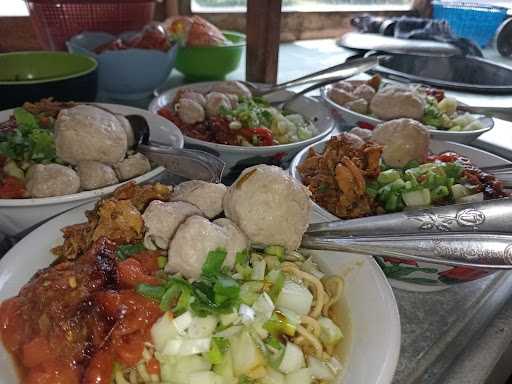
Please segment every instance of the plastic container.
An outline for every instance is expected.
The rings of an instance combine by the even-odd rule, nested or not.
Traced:
[[[73,36],[85,31],[98,31],[110,33],[116,35],[125,31],[140,30],[147,24],[153,20],[155,5],[155,0],[32,0],[26,0],[34,28],[41,44],[45,49],[54,50],[65,50],[67,40]]]
[[[507,14],[507,9],[503,7],[481,4],[474,2],[449,2],[435,1],[433,4],[433,18],[446,20],[455,34],[472,40],[482,47],[484,47],[490,43],[495,34],[497,29]]]

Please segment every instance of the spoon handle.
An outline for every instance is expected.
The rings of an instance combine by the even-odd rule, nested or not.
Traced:
[[[220,183],[225,164],[221,159],[216,156],[206,152],[198,150],[186,149],[181,149],[152,145],[138,145],[137,150],[142,153],[150,160],[168,169],[171,173],[191,180],[196,179],[214,183]]]
[[[458,109],[462,111],[474,114],[480,114],[508,121],[512,121],[512,108],[496,107],[480,107],[476,106],[476,107],[465,105],[458,105]]]
[[[364,236],[381,235],[395,235],[411,233],[471,232],[512,233],[512,198],[503,198],[475,203],[460,204],[412,210],[403,212],[349,220],[341,220],[312,224],[308,228],[308,234],[313,235],[339,236],[356,235]]]
[[[437,234],[414,234],[371,236],[328,237],[309,235],[305,235],[302,240],[302,247],[309,249],[352,252],[370,255],[397,257],[438,264],[487,269],[512,269],[512,235],[485,233],[477,233],[469,235],[464,233],[441,233]]]

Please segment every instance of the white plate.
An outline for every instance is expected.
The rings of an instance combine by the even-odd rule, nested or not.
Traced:
[[[44,220],[69,209],[89,201],[95,200],[104,195],[112,192],[123,183],[118,184],[99,189],[62,196],[43,198],[15,199],[0,199],[0,233],[13,235],[23,231]],[[177,148],[183,148],[183,136],[178,128],[170,121],[141,109],[120,105],[99,103],[97,104],[115,113],[126,115],[131,114],[137,114],[145,117],[150,127],[151,139],[162,144]],[[142,183],[155,177],[164,171],[164,167],[157,167],[149,172],[131,180],[137,183]],[[7,121],[14,111],[8,110],[0,111],[0,121]]]
[[[494,126],[494,120],[491,118],[479,115],[475,115],[483,126],[482,129],[470,131],[447,131],[431,129],[430,132],[432,139],[439,140],[443,140],[468,144],[472,142],[484,133],[490,131]],[[358,126],[364,128],[370,126],[374,127],[384,121],[377,118],[359,113],[353,111],[334,102],[328,95],[328,90],[333,86],[321,87],[320,93],[323,100],[324,100],[339,113],[348,126]]]
[[[321,268],[328,273],[342,275],[345,280],[345,296],[352,325],[350,344],[347,350],[344,373],[336,383],[353,384],[390,384],[397,364],[400,348],[400,321],[396,302],[392,291],[384,275],[372,258],[345,253],[323,252],[316,252],[315,256]],[[44,224],[28,235],[7,253],[0,261],[0,302],[16,294],[37,270],[48,266],[55,259],[48,250],[62,241],[60,229],[65,226],[85,221],[84,211],[92,208],[94,204],[88,204],[69,211]],[[0,345],[0,383],[17,383],[16,371],[10,357],[4,348]],[[323,221],[327,219],[324,215],[315,213],[311,221]]]
[[[453,267],[422,262],[418,262],[413,264],[403,265],[411,272],[399,278],[389,277],[392,286],[398,288],[413,291],[427,292],[440,290],[455,286],[459,283],[470,281],[486,276],[484,273],[475,273],[468,277],[460,280],[453,278],[448,283],[445,275],[448,273],[455,274]],[[485,151],[481,150],[458,143],[435,140],[431,142],[430,151],[435,154],[447,152],[455,152],[470,159],[476,167],[485,167],[506,164],[510,162],[500,157]],[[312,147],[318,152],[323,152],[327,139],[306,148],[299,153],[293,160],[289,169],[291,176],[298,180],[302,181],[301,177],[297,169],[298,165],[302,163],[307,156],[310,148]],[[340,219],[317,204],[313,202],[315,210],[321,213],[329,221]],[[379,257],[379,261],[391,267],[394,263]]]
[[[185,144],[189,146],[196,147],[218,155],[226,162],[225,176],[229,176],[229,172],[238,173],[244,168],[252,165],[264,163],[279,165],[285,164],[302,148],[320,140],[331,132],[336,125],[329,111],[321,101],[305,96],[301,96],[288,106],[289,110],[300,114],[313,123],[317,129],[318,134],[309,139],[294,143],[262,147],[252,147],[236,146],[212,143],[184,136]],[[173,101],[178,91],[182,89],[189,89],[204,93],[208,92],[216,82],[201,82],[171,89],[154,98],[149,106],[149,110],[155,113]],[[284,91],[270,95],[267,99],[272,102],[284,99],[290,92]]]

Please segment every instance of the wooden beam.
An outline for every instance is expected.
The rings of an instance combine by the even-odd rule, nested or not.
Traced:
[[[248,81],[268,83],[275,83],[277,80],[278,58],[280,35],[281,9],[282,0],[248,0],[247,7],[247,28],[246,77]]]

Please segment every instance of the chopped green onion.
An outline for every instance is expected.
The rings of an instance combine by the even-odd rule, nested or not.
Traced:
[[[160,255],[157,259],[157,263],[159,268],[162,269],[166,266],[168,260],[167,257],[161,256]]]
[[[202,275],[207,276],[214,276],[220,273],[221,269],[227,254],[226,250],[219,248],[209,252],[207,257],[202,267]]]
[[[124,260],[131,256],[132,255],[139,253],[145,250],[143,243],[137,243],[135,244],[130,244],[122,245],[118,246],[116,253],[116,255],[119,259]]]
[[[164,286],[155,286],[144,284],[139,284],[136,288],[136,292],[144,296],[155,300],[160,301],[166,292],[166,290]]]
[[[277,245],[271,245],[266,247],[265,246],[264,253],[266,254],[278,257],[279,259],[283,259],[285,255],[285,251],[284,247]]]

